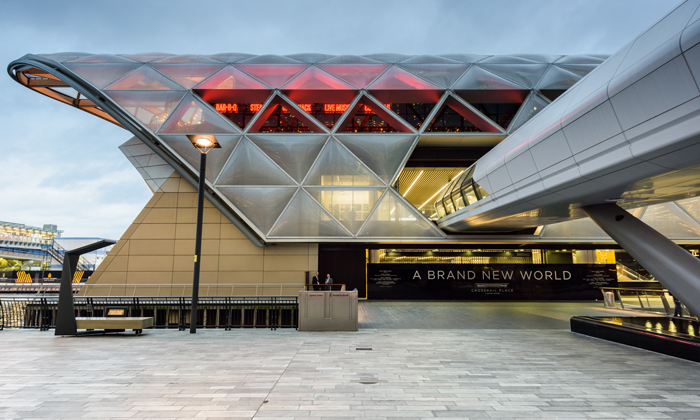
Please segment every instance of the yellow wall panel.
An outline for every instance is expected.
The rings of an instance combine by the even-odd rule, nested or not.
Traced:
[[[140,255],[144,256],[151,255],[173,255],[175,240],[169,239],[170,240],[131,239],[129,247],[129,255]]]
[[[129,272],[144,271],[148,272],[153,271],[173,271],[173,255],[168,256],[129,256],[128,269]]]
[[[175,239],[175,224],[139,224],[130,239],[147,239],[151,240],[156,239]]]

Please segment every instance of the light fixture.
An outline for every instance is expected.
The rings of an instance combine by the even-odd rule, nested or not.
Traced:
[[[190,333],[196,333],[199,290],[199,284],[201,257],[203,211],[204,196],[206,173],[206,156],[208,152],[215,148],[221,148],[215,136],[211,135],[186,135],[191,143],[201,152],[199,176],[197,213],[194,261],[194,266],[192,296],[190,318]]]
[[[186,135],[190,141],[201,153],[206,154],[210,151],[215,148],[221,148],[221,147],[214,135]]]

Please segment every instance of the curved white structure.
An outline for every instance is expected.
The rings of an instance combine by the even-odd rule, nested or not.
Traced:
[[[579,207],[615,201],[625,209],[697,196],[700,191],[700,99],[700,0],[689,0],[682,4],[607,60],[474,164],[471,175],[462,180],[463,184],[474,182],[485,191],[481,199],[442,217],[438,224],[442,229],[455,232],[474,231],[515,230],[585,217]],[[445,212],[443,201],[437,201],[436,208],[441,215]],[[456,181],[445,197],[461,188]]]

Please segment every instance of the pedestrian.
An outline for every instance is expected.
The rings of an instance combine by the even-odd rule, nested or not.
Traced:
[[[331,285],[333,284],[333,280],[330,275],[331,274],[327,274],[325,281],[326,287],[325,285],[325,290],[331,290]]]
[[[683,315],[683,311],[681,302],[674,294],[673,299],[675,307],[674,317],[682,317]]]
[[[319,275],[319,272],[316,272],[315,276],[312,279],[313,290],[316,291],[320,290],[320,285],[321,283]]]

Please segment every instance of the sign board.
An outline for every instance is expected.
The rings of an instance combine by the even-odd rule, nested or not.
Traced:
[[[368,299],[414,299],[437,300],[589,300],[602,298],[599,287],[617,287],[616,264],[505,264],[483,265],[461,264],[371,264],[367,265]]]

